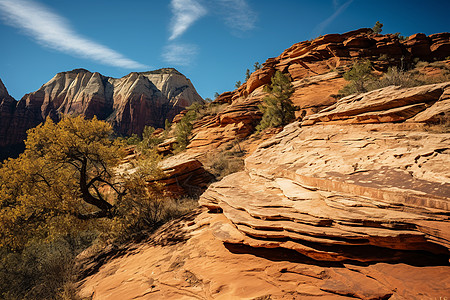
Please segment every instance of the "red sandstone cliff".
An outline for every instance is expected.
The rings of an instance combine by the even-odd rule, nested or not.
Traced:
[[[189,79],[174,69],[169,68],[146,72],[134,72],[118,79],[105,76],[82,69],[59,73],[35,92],[26,95],[17,103],[8,94],[2,83],[0,87],[0,112],[1,116],[0,125],[0,146],[15,144],[21,143],[26,137],[26,130],[39,124],[49,116],[56,120],[63,114],[82,114],[89,118],[96,116],[111,123],[118,133],[128,135],[135,133],[140,134],[145,126],[163,127],[165,119],[171,120],[175,115],[194,102],[203,102]]]
[[[313,114],[336,103],[335,95],[347,83],[341,74],[357,59],[369,59],[377,71],[386,71],[390,66],[409,67],[419,60],[426,61],[443,60],[450,55],[450,33],[439,33],[428,36],[418,33],[403,41],[393,34],[374,34],[370,28],[365,28],[341,34],[328,34],[317,38],[311,41],[304,41],[293,45],[281,53],[278,57],[270,58],[263,64],[261,69],[252,73],[249,79],[236,90],[224,93],[216,99],[217,103],[229,104],[223,111],[215,115],[206,117],[194,124],[193,137],[188,149],[199,152],[216,147],[231,140],[244,138],[252,133],[261,116],[258,106],[264,96],[263,86],[270,83],[272,75],[278,70],[290,75],[295,91],[291,99],[301,110],[297,112],[297,116]]]

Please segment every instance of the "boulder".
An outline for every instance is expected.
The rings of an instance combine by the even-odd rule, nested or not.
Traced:
[[[433,59],[437,59],[441,60],[446,58],[450,56],[450,33],[446,32],[447,33],[439,33],[430,35],[429,37],[431,40],[430,51],[431,49],[431,56]]]
[[[415,57],[417,57],[420,59],[425,60],[429,59],[431,52],[430,45],[430,41],[428,37],[424,34],[422,33],[418,33],[411,36],[403,43],[411,54]]]
[[[271,83],[271,79],[275,72],[275,70],[273,69],[261,69],[252,73],[250,77],[247,81],[246,88],[247,94],[251,94],[255,89],[261,86]]]
[[[212,175],[203,168],[203,164],[193,156],[182,153],[168,158],[162,161],[160,165],[163,173],[163,177],[155,181],[153,181],[164,185],[165,191],[175,196],[192,195],[197,195],[203,191],[213,179],[215,177]]]

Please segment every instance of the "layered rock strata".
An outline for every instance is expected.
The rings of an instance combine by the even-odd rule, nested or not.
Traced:
[[[291,73],[296,90],[294,100],[307,114],[306,119],[291,124],[262,144],[245,161],[245,170],[228,176],[210,186],[200,199],[203,209],[164,226],[145,244],[122,250],[127,256],[113,258],[80,283],[80,295],[94,299],[353,299],[416,299],[445,297],[449,289],[450,209],[450,135],[447,123],[449,83],[405,89],[390,87],[357,96],[351,96],[338,101],[331,96],[344,84],[339,67],[359,57],[376,57],[387,52],[401,63],[402,58],[439,56],[447,51],[448,38],[446,34],[413,36],[408,43],[398,40],[392,35],[373,35],[367,29],[340,35],[328,35],[309,42],[296,44],[277,58],[268,60],[261,71],[255,72],[254,78],[235,91],[221,95],[217,101],[228,106],[216,116],[208,116],[196,124],[190,150],[203,153],[221,145],[221,138],[230,141],[241,133],[244,137],[249,127],[258,117],[256,107],[264,95],[262,88],[272,71],[276,69]],[[390,64],[378,59],[376,67],[383,68]],[[237,130],[239,124],[244,124],[242,132]],[[331,62],[336,71],[329,72]]]
[[[164,177],[156,181],[164,186],[165,191],[170,193],[175,196],[187,196],[185,195],[195,196],[201,194],[207,187],[210,182],[214,179],[213,175],[206,171],[202,163],[197,159],[191,155],[179,154],[180,155],[173,156],[161,162],[160,167],[164,175]]]
[[[315,123],[326,122],[353,124],[402,122],[407,120],[410,122],[425,122],[430,123],[440,121],[450,110],[450,82],[445,83],[434,84],[408,88],[403,88],[396,86],[392,86],[357,95],[352,95],[342,98],[334,104],[316,114],[311,115],[306,117],[301,125],[311,125]]]
[[[447,166],[450,161],[450,134],[443,128],[433,133],[414,121],[421,120],[428,121],[450,111],[447,106],[449,83],[410,88],[389,87],[357,96],[344,97],[334,105],[308,117],[306,121],[292,123],[274,138],[260,145],[259,149],[246,159],[246,171],[230,175],[220,182],[213,184],[202,196],[200,203],[213,211],[221,211],[233,225],[227,223],[216,229],[215,236],[227,243],[240,244],[256,247],[292,249],[315,260],[335,261],[354,260],[365,262],[395,260],[414,255],[423,251],[444,259],[448,258],[450,246],[450,220],[448,216],[450,199],[450,172]]]
[[[431,265],[427,267],[420,258],[408,263],[387,263],[359,264],[332,262],[317,262],[299,254],[295,251],[281,248],[253,248],[236,244],[224,244],[215,237],[217,229],[226,226],[235,226],[222,214],[211,214],[207,212],[197,212],[162,227],[147,243],[106,251],[115,257],[103,265],[99,264],[104,259],[104,255],[89,257],[86,252],[80,259],[85,269],[79,271],[90,275],[80,283],[79,296],[95,300],[106,299],[112,300],[143,299],[315,299],[334,300],[368,299],[409,299],[434,298],[446,294],[450,287],[448,280],[450,270],[448,266]]]
[[[57,120],[64,114],[75,115],[83,114],[88,118],[96,117],[110,122],[119,134],[130,135],[134,133],[141,134],[145,126],[163,127],[166,119],[172,120],[173,117],[188,106],[195,102],[204,102],[198,94],[189,79],[174,69],[167,68],[148,72],[134,72],[119,79],[108,77],[82,69],[59,73],[35,92],[26,95],[18,102],[12,105],[10,100],[7,104],[2,104],[2,123],[0,129],[3,135],[0,141],[1,146],[21,143],[26,137],[26,130],[35,126],[44,121],[47,116]]]
[[[373,33],[370,28],[357,30],[342,34],[328,34],[311,41],[296,43],[275,58],[270,58],[262,64],[262,68],[252,73],[247,81],[234,91],[221,94],[215,101],[219,104],[230,104],[224,112],[214,117],[204,118],[196,124],[192,141],[188,148],[198,152],[213,149],[231,140],[244,138],[250,134],[258,123],[261,117],[257,110],[257,106],[261,103],[264,96],[263,86],[271,83],[271,78],[277,70],[290,75],[295,91],[291,98],[294,104],[301,109],[295,113],[297,117],[312,115],[336,103],[336,95],[341,88],[347,84],[342,75],[351,65],[354,61],[362,59],[369,59],[377,71],[386,71],[390,66],[403,67],[411,67],[416,60],[443,60],[450,55],[450,33],[440,33],[427,36],[423,34],[415,34],[404,41],[392,34],[382,35]],[[421,101],[419,104],[406,108],[401,111],[393,110],[380,118],[389,121],[391,117],[404,119],[425,108]],[[357,117],[368,122],[377,118],[370,114]],[[222,122],[222,114],[227,122]]]

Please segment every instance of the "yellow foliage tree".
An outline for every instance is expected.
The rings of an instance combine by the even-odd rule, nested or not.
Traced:
[[[123,146],[111,138],[113,131],[108,123],[96,119],[86,120],[81,117],[67,117],[56,124],[50,119],[37,127],[28,131],[28,137],[26,141],[26,150],[16,159],[10,159],[0,166],[0,247],[21,248],[31,238],[45,239],[56,233],[67,233],[93,224],[93,220],[106,217],[111,218],[115,215],[115,206],[125,194],[124,185],[118,181],[113,171],[124,156]]]

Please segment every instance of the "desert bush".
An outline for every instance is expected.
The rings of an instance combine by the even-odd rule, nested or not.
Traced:
[[[55,299],[59,297],[69,297],[73,294],[69,278],[71,265],[75,256],[85,248],[89,246],[93,239],[119,242],[128,240],[142,231],[151,232],[164,222],[186,212],[185,202],[180,202],[165,195],[163,186],[153,182],[162,176],[158,165],[159,157],[151,151],[144,159],[136,161],[134,170],[125,170],[120,163],[124,156],[123,145],[111,139],[111,127],[106,123],[95,119],[89,120],[77,117],[64,119],[58,125],[49,120],[44,124],[30,131],[26,143],[26,151],[16,159],[10,159],[0,166],[0,299]],[[90,234],[88,239],[86,233]]]
[[[409,38],[402,35],[401,34],[400,32],[396,32],[396,33],[393,34],[401,41],[404,41],[408,39]]]
[[[146,149],[150,149],[159,144],[163,141],[163,138],[154,135],[155,129],[154,127],[150,126],[145,126],[142,135],[142,140],[140,144],[141,147]]]
[[[263,104],[259,106],[259,107],[263,114],[260,124],[256,127],[257,131],[261,131],[267,128],[285,126],[293,120],[295,119],[295,107],[290,99],[290,98],[294,91],[294,88],[288,76],[278,71],[277,71],[271,79],[271,85],[265,90],[270,94],[263,98]]]
[[[136,134],[133,134],[127,138],[125,138],[125,141],[127,145],[137,145],[141,142],[141,138]]]
[[[51,241],[33,240],[23,249],[19,251],[14,251],[8,250],[4,247],[0,248],[0,299],[8,300],[19,299],[63,299],[62,295],[66,294],[66,299],[76,299],[75,293],[71,292],[69,288],[73,275],[72,270],[74,259],[80,252],[90,245],[97,234],[96,232],[82,232],[74,236],[61,236],[57,237]]]
[[[353,65],[352,69],[344,73],[344,78],[351,82],[342,88],[336,96],[336,98],[341,98],[353,94],[357,94],[394,85],[402,87],[411,87],[450,81],[450,67],[446,64],[442,62],[431,62],[433,63],[418,61],[414,70],[403,71],[396,67],[391,67],[379,78],[374,77],[371,73],[370,61],[366,61],[362,63],[358,62]],[[440,70],[441,74],[436,76],[429,76],[422,74],[419,70],[426,67],[432,67]]]
[[[123,145],[111,139],[112,127],[105,122],[94,119],[85,121],[82,117],[65,118],[56,124],[49,119],[44,124],[30,130],[26,142],[26,150],[16,159],[10,159],[1,166],[0,175],[0,245],[20,250],[32,238],[50,239],[55,235],[68,234],[88,228],[95,228],[96,219],[113,217],[114,202],[119,200],[125,191],[120,183],[114,175],[114,170],[124,156]],[[103,192],[106,188],[111,192],[107,195]]]
[[[207,155],[206,159],[205,164],[206,169],[214,176],[216,180],[220,180],[224,177],[230,174],[244,170],[244,158],[245,152],[241,149],[239,141],[233,141],[225,145],[224,151],[218,152],[213,152]]]
[[[378,80],[374,80],[367,84],[367,89],[368,91],[377,89],[393,85],[397,86],[406,87],[411,87],[418,86],[424,84],[411,72],[404,71],[400,70],[396,67],[390,67],[386,73]]]
[[[249,69],[246,69],[245,80],[245,81],[249,81],[247,80],[249,79],[251,74]]]

